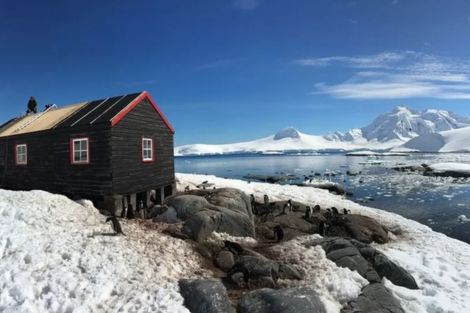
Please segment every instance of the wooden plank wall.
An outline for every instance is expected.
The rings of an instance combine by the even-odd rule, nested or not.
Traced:
[[[69,195],[82,195],[93,196],[112,195],[111,155],[110,138],[110,124],[101,124],[65,129],[45,131],[8,137],[9,138],[0,138],[0,184],[2,180],[3,169],[2,165],[5,159],[5,141],[8,140],[8,161],[2,188],[17,190],[30,190],[37,189]],[[90,141],[90,165],[70,165],[70,138],[88,137]],[[15,144],[27,143],[28,165],[15,165]]]
[[[174,147],[173,134],[168,128],[161,117],[155,110],[148,100],[143,100],[117,124],[111,129],[113,164],[113,182],[115,194],[128,194],[146,191],[165,186],[174,184],[175,180],[174,155]],[[152,138],[154,142],[154,163],[146,163],[142,162],[142,136]]]

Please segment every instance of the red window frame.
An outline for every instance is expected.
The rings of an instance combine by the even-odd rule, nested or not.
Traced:
[[[70,141],[70,163],[73,165],[86,165],[90,164],[90,156],[89,141],[89,137],[84,137],[80,138],[71,138]],[[74,152],[75,154],[74,146],[74,142],[77,141],[84,141],[82,140],[86,140],[87,146],[87,160],[85,161],[74,161]]]
[[[26,143],[23,143],[19,144],[15,144],[15,165],[27,165],[28,163],[28,158],[27,145]],[[25,162],[18,162],[18,147],[21,147],[19,146],[24,146],[25,148]]]
[[[142,137],[141,144],[141,151],[142,161],[143,163],[147,163],[154,162],[154,142],[153,138]],[[151,142],[151,159],[145,159],[144,156],[144,141],[146,140]]]

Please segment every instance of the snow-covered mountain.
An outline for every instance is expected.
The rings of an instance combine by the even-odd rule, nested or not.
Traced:
[[[175,148],[175,155],[223,154],[234,153],[254,153],[276,151],[306,151],[310,150],[321,151],[350,151],[364,148],[364,145],[350,142],[332,141],[326,139],[322,136],[308,135],[300,132],[292,127],[288,127],[273,135],[268,137],[253,141],[239,143],[218,145],[196,144],[181,146]],[[369,143],[375,149],[388,149],[400,144],[401,142],[395,142],[379,143],[381,142]]]
[[[411,139],[419,136],[444,131],[458,129],[470,126],[470,117],[464,117],[448,111],[431,109],[423,111],[413,110],[404,106],[400,106],[390,112],[380,115],[369,125],[359,129],[353,129],[347,132],[332,132],[322,136],[303,134],[293,127],[288,127],[271,136],[257,140],[239,143],[218,145],[198,144],[185,145],[175,148],[175,155],[223,154],[232,153],[250,153],[276,151],[304,151],[308,150],[323,151],[349,151],[361,149],[384,150],[399,146]]]
[[[329,133],[324,136],[327,140],[334,141],[351,142],[366,143],[372,141],[386,142],[397,139],[403,142],[415,137],[426,134],[455,129],[470,126],[470,117],[463,117],[448,111],[431,109],[423,111],[413,110],[405,106],[400,106],[388,113],[379,115],[374,121],[367,126],[359,129],[354,129],[344,133],[339,132]]]
[[[392,151],[401,152],[417,151],[422,152],[470,152],[470,127],[463,128],[440,132],[427,134],[416,137],[401,145],[392,149]]]

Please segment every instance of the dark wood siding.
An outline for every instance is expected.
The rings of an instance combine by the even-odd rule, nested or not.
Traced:
[[[111,130],[110,124],[101,124],[65,129],[58,129],[0,138],[0,183],[2,188],[17,190],[29,190],[38,189],[50,192],[71,195],[93,196],[112,195],[111,154],[111,148],[110,144]],[[72,165],[70,155],[70,139],[81,137],[89,137],[90,164],[84,165]],[[27,165],[15,165],[15,144],[27,143]],[[5,171],[5,152],[8,148],[8,156],[7,165]]]
[[[138,105],[113,127],[111,131],[112,143],[112,161],[114,193],[123,195],[140,192],[173,184],[175,180],[174,157],[174,149],[173,134],[149,101],[145,99],[138,104]],[[150,163],[144,163],[142,160],[142,137],[152,138],[154,145],[154,161]]]

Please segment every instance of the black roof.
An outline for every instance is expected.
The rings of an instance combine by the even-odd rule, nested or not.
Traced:
[[[86,104],[79,110],[55,126],[54,128],[58,129],[86,125],[109,122],[120,112],[124,109],[132,102],[142,94],[142,92],[138,92],[109,98],[91,101]]]

